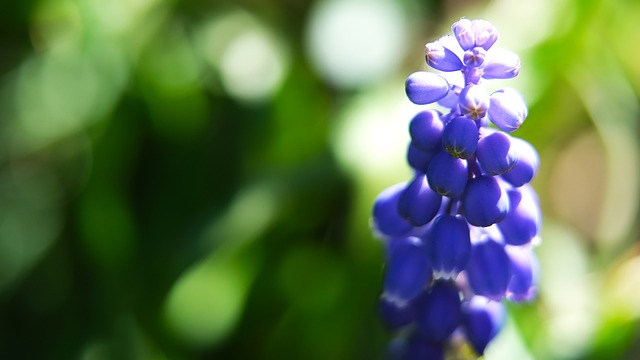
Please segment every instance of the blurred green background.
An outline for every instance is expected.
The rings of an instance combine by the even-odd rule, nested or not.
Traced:
[[[378,192],[411,176],[403,156],[409,139],[407,124],[418,108],[404,99],[404,80],[410,72],[425,69],[423,45],[450,31],[449,25],[461,17],[489,19],[502,33],[498,45],[516,51],[522,58],[522,73],[514,81],[486,83],[491,90],[507,85],[522,91],[529,105],[529,118],[515,135],[532,142],[540,152],[543,167],[533,183],[540,195],[544,214],[542,245],[537,248],[542,270],[538,301],[531,304],[510,304],[507,326],[489,348],[486,359],[638,359],[640,352],[640,252],[637,223],[640,182],[638,133],[640,81],[640,2],[629,0],[500,0],[490,1],[398,0],[238,0],[30,0],[0,2],[0,359],[382,359],[389,337],[377,319],[375,304],[381,288],[382,244],[374,239],[369,228],[370,208]]]

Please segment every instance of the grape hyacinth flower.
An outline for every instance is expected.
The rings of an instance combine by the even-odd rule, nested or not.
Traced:
[[[409,75],[405,84],[405,94],[416,105],[434,105],[418,112],[410,122],[407,161],[414,173],[411,180],[387,188],[378,195],[373,206],[373,231],[385,243],[387,252],[382,294],[379,301],[380,316],[388,329],[397,334],[390,348],[395,356],[402,359],[444,359],[451,350],[452,338],[463,338],[478,355],[482,355],[490,342],[498,335],[506,316],[504,301],[532,301],[535,297],[539,270],[534,248],[540,241],[541,214],[537,194],[529,183],[535,176],[539,166],[539,156],[531,144],[510,134],[518,129],[526,119],[528,110],[522,97],[515,89],[505,88],[489,94],[482,86],[482,80],[514,78],[520,71],[520,58],[513,52],[495,47],[499,37],[496,27],[484,20],[462,19],[452,25],[452,34],[425,45],[425,63],[439,72],[460,72],[460,83],[432,72],[420,71]]]

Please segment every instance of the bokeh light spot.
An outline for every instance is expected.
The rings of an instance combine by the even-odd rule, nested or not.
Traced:
[[[224,255],[214,254],[191,268],[180,277],[171,290],[166,302],[165,313],[168,325],[178,338],[193,347],[203,347],[210,346],[224,339],[231,331],[238,320],[244,305],[246,293],[248,289],[250,280],[250,267],[235,257],[225,258]]]
[[[272,30],[250,14],[239,11],[231,11],[223,15],[212,19],[202,25],[198,33],[197,40],[198,46],[204,57],[219,73],[222,86],[227,93],[238,100],[249,103],[260,102],[269,98],[279,89],[283,80],[287,73],[289,64],[289,54],[284,44]]]
[[[336,86],[349,88],[372,83],[390,74],[399,64],[405,53],[407,19],[400,6],[394,2],[383,0],[373,1],[351,0],[330,0],[317,3],[312,12],[307,31],[308,54],[311,62],[325,79]]]

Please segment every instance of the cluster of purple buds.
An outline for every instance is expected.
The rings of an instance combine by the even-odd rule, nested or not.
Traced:
[[[509,87],[489,94],[479,83],[484,79],[508,79],[519,75],[520,59],[515,53],[494,47],[499,37],[495,27],[486,21],[462,19],[452,25],[453,34],[426,45],[426,63],[438,71],[461,75],[459,84],[434,72],[415,72],[406,79],[406,94],[413,103],[420,105],[437,103],[440,109],[423,109],[411,120],[409,128],[411,139],[407,155],[408,163],[414,170],[414,176],[410,181],[389,187],[377,196],[373,209],[373,230],[387,244],[383,291],[380,301],[380,314],[386,326],[397,334],[394,348],[402,359],[443,359],[447,349],[455,340],[464,339],[480,356],[502,327],[505,314],[503,299],[519,302],[532,300],[536,296],[537,261],[532,248],[539,240],[541,216],[537,195],[529,183],[537,172],[539,161],[537,152],[529,143],[508,134],[518,129],[527,117],[527,107],[519,93]]]

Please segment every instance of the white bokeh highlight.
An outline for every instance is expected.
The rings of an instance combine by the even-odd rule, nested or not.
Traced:
[[[399,66],[405,52],[407,33],[407,19],[402,9],[397,3],[385,0],[368,1],[360,0],[328,0],[317,4],[312,10],[307,31],[307,39],[309,61],[325,80],[335,86],[343,88],[351,88],[373,83],[388,75]]]

